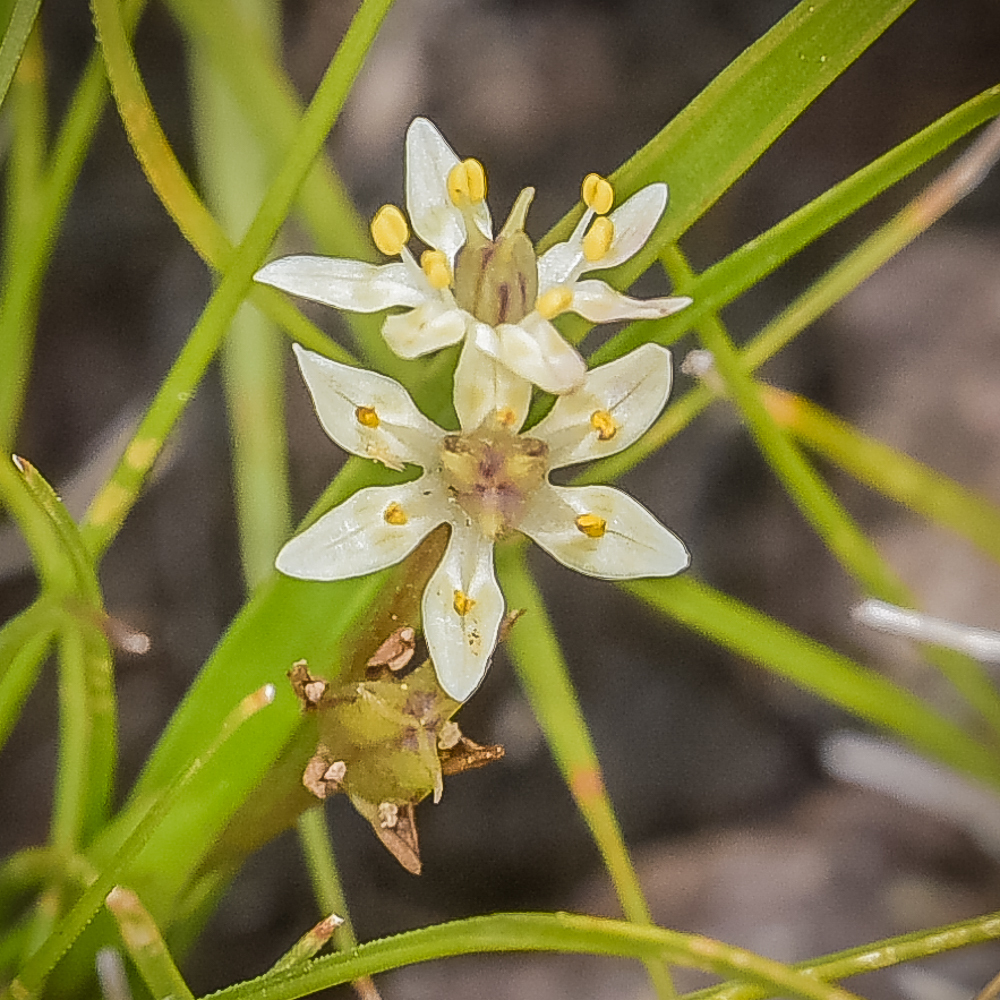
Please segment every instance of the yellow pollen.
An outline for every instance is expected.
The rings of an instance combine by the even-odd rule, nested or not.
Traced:
[[[615,435],[618,429],[618,426],[612,415],[608,411],[600,409],[591,414],[590,421],[591,425],[598,431],[598,440],[603,441],[611,440]]]
[[[614,239],[614,225],[608,217],[600,216],[595,219],[593,224],[583,239],[583,250],[585,258],[591,262],[596,262],[602,259],[607,253]]]
[[[484,168],[478,160],[470,158],[465,160],[450,170],[447,179],[447,188],[451,201],[458,207],[467,204],[474,204],[484,201],[486,196],[486,177]]]
[[[597,539],[603,537],[606,532],[607,524],[606,520],[594,514],[586,513],[578,516],[575,520],[575,524],[578,530],[590,538]]]
[[[461,617],[465,617],[472,609],[477,602],[459,590],[454,591],[453,605],[455,612]]]
[[[381,207],[373,218],[371,225],[371,231],[373,239],[378,249],[384,254],[390,256],[399,255],[402,249],[408,241],[410,236],[408,224],[401,210],[394,205],[388,204]]]
[[[391,502],[386,508],[383,514],[384,520],[389,524],[395,526],[402,526],[408,523],[408,517],[402,507],[397,502]]]
[[[374,408],[363,406],[358,406],[355,411],[355,416],[359,423],[366,427],[374,429],[380,425],[380,420]]]
[[[510,407],[501,407],[496,412],[497,422],[504,427],[512,427],[517,419],[517,413]]]
[[[586,206],[594,211],[599,215],[605,215],[611,209],[614,198],[613,188],[609,181],[598,174],[592,172],[584,179],[581,189],[581,197]]]
[[[543,318],[548,319],[554,318],[569,309],[573,300],[573,292],[565,286],[557,286],[548,290],[538,297],[535,303],[535,309]],[[586,248],[586,237],[584,244]]]
[[[452,276],[446,254],[437,250],[425,250],[420,258],[420,265],[431,286],[436,289],[445,289],[451,284]]]

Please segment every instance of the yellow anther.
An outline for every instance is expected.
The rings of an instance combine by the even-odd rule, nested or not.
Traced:
[[[409,227],[405,217],[400,209],[394,205],[388,204],[381,207],[373,218],[371,225],[371,231],[373,239],[378,249],[384,254],[390,256],[398,256],[409,239]]]
[[[355,416],[359,423],[366,427],[374,429],[380,425],[380,420],[374,408],[363,406],[358,406],[355,411]]]
[[[581,197],[586,206],[594,211],[599,215],[604,215],[611,210],[614,199],[614,192],[611,183],[600,175],[592,172],[584,179],[581,189]]]
[[[502,407],[497,410],[496,414],[497,422],[504,427],[512,427],[517,419],[517,413],[510,407]]]
[[[477,602],[459,590],[454,590],[453,606],[456,613],[461,617],[465,617],[472,609]]]
[[[389,524],[395,526],[402,526],[408,523],[408,517],[401,505],[395,502],[391,502],[386,508],[383,513],[384,520]]]
[[[451,201],[457,206],[482,202],[486,196],[486,177],[484,168],[478,160],[470,158],[458,164],[450,170],[447,179],[447,188]]]
[[[452,283],[452,275],[446,254],[438,250],[425,250],[420,257],[420,265],[431,286],[436,289],[445,289]]]
[[[543,318],[548,319],[556,317],[570,308],[573,300],[573,292],[565,286],[557,286],[548,290],[538,297],[535,303],[535,309]]]
[[[576,528],[589,538],[598,539],[604,536],[607,528],[607,524],[606,520],[594,514],[586,513],[578,516],[575,520]]]
[[[591,262],[596,262],[602,259],[607,253],[614,239],[614,226],[609,217],[600,216],[595,219],[593,224],[583,239],[583,252],[586,259]]]
[[[608,411],[600,409],[591,414],[590,421],[591,425],[598,431],[598,440],[605,441],[611,440],[617,432],[618,426],[612,415]]]

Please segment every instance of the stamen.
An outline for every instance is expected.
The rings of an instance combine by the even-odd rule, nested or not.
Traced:
[[[406,219],[401,210],[394,205],[388,204],[381,207],[373,218],[371,225],[371,233],[377,248],[384,254],[388,256],[398,256],[410,237],[409,228]]]
[[[459,590],[454,590],[453,605],[455,611],[460,617],[464,617],[470,612],[477,602]]]
[[[447,189],[451,200],[458,208],[464,205],[478,203],[484,201],[486,196],[486,177],[484,168],[478,160],[471,158],[465,160],[450,170],[447,179]]]
[[[389,524],[395,526],[402,526],[408,523],[408,517],[401,505],[395,502],[391,502],[386,508],[383,514],[384,520]]]
[[[603,537],[606,532],[607,524],[606,520],[596,515],[590,513],[586,513],[578,516],[575,520],[575,524],[578,530],[590,538],[597,539]]]
[[[595,219],[593,224],[583,239],[583,250],[585,258],[591,262],[596,262],[602,259],[607,253],[614,239],[614,225],[608,217],[600,216]]]
[[[510,407],[502,407],[497,410],[496,414],[497,422],[504,427],[512,427],[517,419],[517,413]]]
[[[598,440],[603,441],[611,440],[617,432],[618,426],[612,415],[608,411],[598,409],[590,416],[590,423],[598,433]]]
[[[570,309],[573,299],[573,292],[565,286],[557,286],[548,290],[537,298],[534,309],[545,319],[551,319]]]
[[[380,425],[380,420],[374,408],[363,406],[358,406],[355,411],[355,416],[359,423],[366,427],[374,429]]]
[[[591,173],[584,179],[581,189],[581,196],[585,205],[599,215],[605,215],[611,209],[614,199],[614,192],[611,183],[599,174]]]
[[[425,250],[420,257],[420,265],[432,288],[440,290],[448,287],[453,279],[447,256],[444,252],[437,250]]]

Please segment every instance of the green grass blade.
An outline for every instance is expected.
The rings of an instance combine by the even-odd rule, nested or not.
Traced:
[[[697,276],[688,292],[695,298],[694,304],[676,316],[666,320],[632,323],[590,355],[589,362],[592,366],[615,359],[649,340],[668,346],[704,315],[718,311],[770,274],[798,252],[865,205],[1000,112],[1000,86],[992,87],[956,108],[833,187]]]
[[[770,387],[762,387],[763,399],[769,413],[800,442],[846,471],[859,481],[913,511],[969,540],[985,553],[1000,563],[1000,508],[985,497],[963,487],[946,476],[866,434],[801,396]]]
[[[766,151],[781,134],[914,0],[805,0],[738,57],[675,118],[611,176],[622,197],[653,181],[667,181],[671,188],[671,206],[646,248],[632,261],[612,273],[615,286],[624,287],[650,266],[665,246],[676,241]],[[543,242],[544,247],[567,236],[582,212],[579,206],[556,225]]]

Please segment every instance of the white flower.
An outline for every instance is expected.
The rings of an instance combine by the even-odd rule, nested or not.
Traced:
[[[587,209],[571,237],[538,257],[523,225],[535,190],[522,190],[501,232],[494,240],[483,166],[476,160],[461,161],[428,119],[415,118],[408,129],[406,143],[406,205],[413,231],[429,247],[418,261],[408,249],[409,224],[396,206],[383,206],[372,221],[372,233],[379,250],[401,261],[379,266],[360,261],[296,255],[271,262],[254,275],[258,281],[340,309],[368,313],[401,306],[408,311],[386,318],[382,332],[394,352],[409,359],[466,340],[514,373],[548,392],[564,394],[582,383],[586,367],[578,352],[560,336],[550,319],[570,310],[593,322],[666,317],[691,303],[683,297],[636,300],[597,279],[579,280],[588,271],[613,267],[633,257],[647,241],[667,205],[668,187],[659,183],[645,187],[609,215],[615,194],[609,182],[593,173],[585,179],[581,193]]]
[[[483,412],[480,398],[471,409],[455,398],[463,430],[457,434],[443,430],[422,415],[401,385],[384,375],[339,364],[296,345],[295,352],[324,429],[342,448],[399,470],[411,463],[425,470],[419,479],[400,485],[362,489],[285,545],[277,557],[277,568],[291,577],[316,580],[339,580],[371,573],[402,561],[436,527],[445,522],[452,528],[445,553],[422,598],[423,631],[443,690],[457,700],[466,700],[482,680],[497,639],[505,605],[493,569],[493,541],[515,529],[524,533],[562,563],[586,575],[614,579],[673,575],[689,565],[685,545],[628,495],[607,486],[561,487],[548,482],[549,471],[618,452],[636,441],[657,417],[669,394],[671,379],[670,353],[649,343],[618,360],[590,371],[578,389],[559,398],[550,413],[525,435],[518,432],[527,414],[530,392],[513,397],[497,396],[506,402],[476,423],[467,423],[469,412]]]

